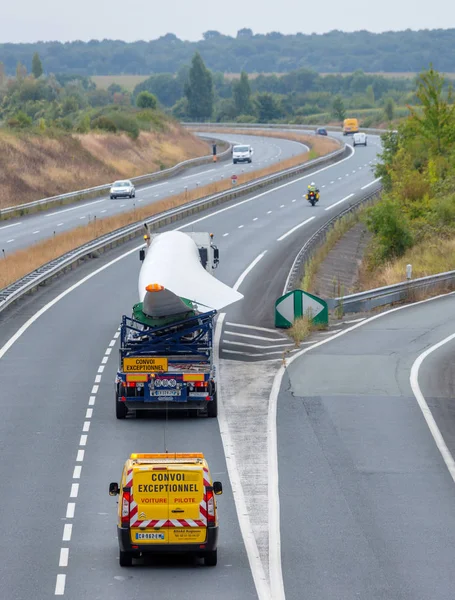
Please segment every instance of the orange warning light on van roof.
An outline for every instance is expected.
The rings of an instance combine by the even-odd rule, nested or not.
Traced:
[[[199,452],[200,453],[134,453],[130,455],[130,459],[133,460],[152,459],[150,460],[165,459],[176,459],[197,458],[204,459],[204,454]]]

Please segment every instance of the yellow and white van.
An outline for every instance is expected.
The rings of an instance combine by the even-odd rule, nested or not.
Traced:
[[[111,496],[119,495],[117,525],[120,554],[119,561],[121,566],[132,566],[132,559],[148,553],[191,553],[203,558],[206,566],[215,566],[217,561],[218,521],[215,495],[222,494],[222,482],[212,482],[208,465],[202,453],[158,453],[142,454],[136,453],[131,455],[125,464],[122,475],[121,483],[110,483],[109,492]]]

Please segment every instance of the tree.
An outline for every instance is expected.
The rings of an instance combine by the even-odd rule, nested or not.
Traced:
[[[136,103],[137,107],[144,109],[157,109],[157,99],[152,93],[145,91],[141,91],[138,95],[136,99]]]
[[[213,104],[214,100],[213,83],[211,73],[206,67],[199,53],[197,51],[192,60],[192,64],[189,73],[189,78],[185,86],[185,95],[188,100],[188,114],[190,118],[197,120],[202,120],[210,118],[213,112]]]
[[[384,108],[384,113],[386,118],[389,122],[393,120],[394,118],[395,108],[395,104],[393,98],[389,98],[385,101]]]
[[[27,74],[27,70],[25,66],[19,61],[16,66],[16,79],[19,81],[23,80],[26,76]]]
[[[338,121],[342,121],[345,119],[346,113],[344,103],[342,97],[338,94],[334,99],[332,105],[332,111],[333,115]]]
[[[249,28],[244,28],[237,31],[237,38],[252,38],[253,36],[253,31]]]
[[[251,114],[251,90],[247,73],[243,70],[240,77],[240,80],[235,82],[233,86],[233,94],[236,111],[239,116],[241,114],[246,115]]]
[[[274,95],[266,92],[257,95],[255,99],[256,104],[257,108],[258,117],[258,121],[262,123],[266,123],[278,119],[282,116],[282,112],[280,107],[279,102]]]
[[[38,53],[39,52],[35,52],[33,56],[32,63],[32,71],[33,75],[37,80],[43,73],[43,68],[41,60]]]
[[[414,108],[408,106],[412,116],[412,120],[416,126],[418,133],[422,135],[428,142],[430,150],[438,154],[443,154],[448,150],[450,145],[455,138],[455,106],[452,90],[450,87],[447,94],[447,99],[444,98],[444,90],[445,78],[431,68],[419,75],[416,96],[421,105],[421,111],[417,112]]]

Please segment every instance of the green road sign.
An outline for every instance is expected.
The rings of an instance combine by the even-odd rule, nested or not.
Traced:
[[[326,302],[322,299],[302,290],[293,290],[278,299],[275,304],[275,327],[286,328],[291,327],[296,319],[308,314],[311,318],[312,323],[328,325],[328,307]]]

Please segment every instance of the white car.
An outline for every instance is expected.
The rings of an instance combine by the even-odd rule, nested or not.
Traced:
[[[130,180],[118,180],[120,181],[115,181],[112,185],[110,189],[110,199],[121,197],[135,198],[135,188]]]
[[[362,132],[358,132],[360,133],[355,133],[353,136],[353,146],[360,145],[368,146],[367,145],[367,135]]]
[[[232,154],[233,164],[236,164],[238,162],[245,162],[252,163],[252,159],[253,149],[250,145],[237,145],[233,147]]]

